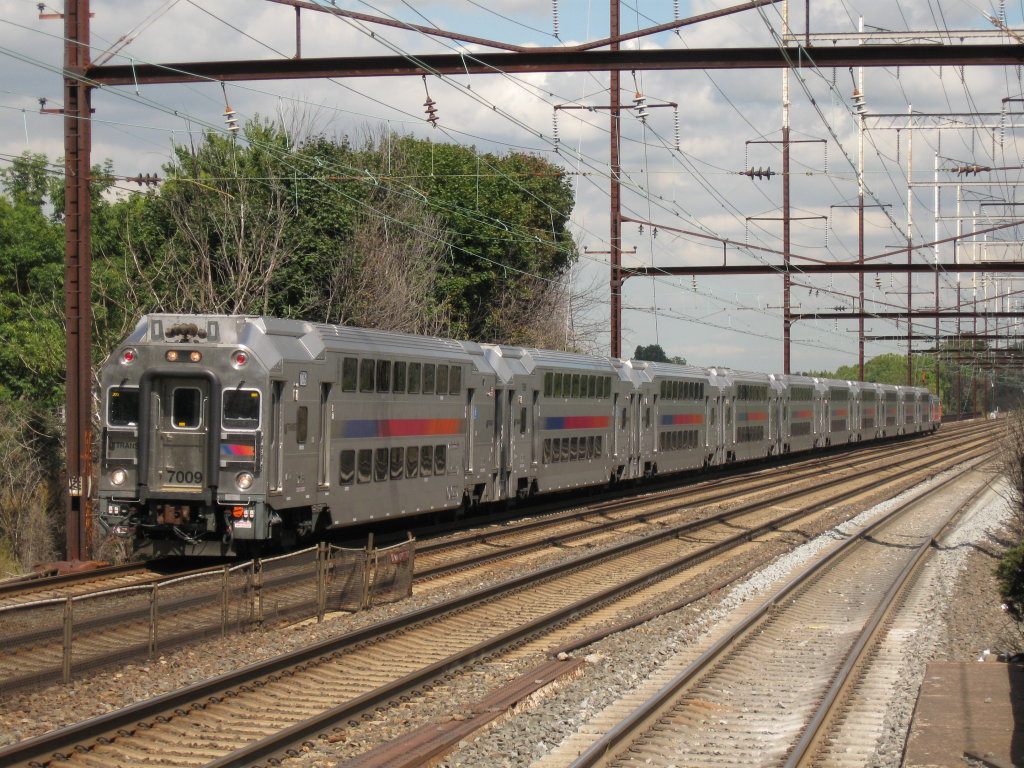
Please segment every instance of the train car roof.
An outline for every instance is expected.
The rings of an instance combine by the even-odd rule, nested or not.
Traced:
[[[479,344],[442,338],[286,319],[258,316],[149,314],[142,318],[126,343],[161,342],[175,343],[181,340],[180,334],[172,336],[170,330],[183,327],[204,333],[201,337],[193,333],[193,343],[239,344],[249,347],[267,368],[272,368],[283,360],[293,362],[312,361],[323,358],[324,351],[363,353],[379,356],[392,354],[412,357],[472,361],[478,369],[493,372]]]

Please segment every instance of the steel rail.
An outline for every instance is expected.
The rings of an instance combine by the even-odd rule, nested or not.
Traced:
[[[991,487],[986,483],[974,491],[918,548],[913,558],[906,565],[865,627],[805,730],[800,740],[789,755],[783,768],[804,768],[809,765],[826,734],[825,729],[838,705],[849,698],[850,690],[857,682],[856,674],[868,660],[868,652],[877,645],[900,598],[920,571],[928,555],[939,539],[960,516],[968,509]]]
[[[748,492],[734,486],[755,481],[751,474],[732,476],[711,484],[700,484],[658,492],[645,496],[600,503],[556,517],[533,520],[507,527],[499,531],[481,532],[443,542],[431,542],[417,548],[417,554],[437,552],[467,543],[493,544],[493,540],[565,523],[570,523],[592,515],[630,509],[639,503],[657,504],[681,497],[697,496],[710,491],[711,495],[663,509],[639,513],[635,516],[594,523],[588,528],[535,542],[514,546],[449,563],[418,569],[415,575],[417,579],[434,577],[568,541],[628,524],[653,520],[676,513],[687,506],[708,505]],[[921,449],[921,444],[903,444],[899,449],[888,453],[879,449],[877,456],[863,456],[873,448],[892,449],[894,443],[874,444],[852,454],[832,455],[806,462],[811,466],[773,467],[780,475],[761,483],[749,492],[760,492],[792,483],[820,473],[824,464],[827,471],[836,471],[870,462],[892,458]],[[935,439],[941,443],[962,439],[962,433],[945,432]],[[721,488],[720,493],[714,494],[715,488]]]
[[[806,584],[828,565],[836,561],[849,550],[925,498],[940,491],[961,477],[957,475],[940,482],[919,496],[905,502],[851,536],[846,540],[824,554],[758,606],[669,682],[657,693],[585,750],[566,768],[590,768],[607,764],[636,732],[644,730],[660,718],[665,710],[676,700],[683,689],[770,614],[789,596]],[[977,464],[986,461],[994,452],[994,448],[977,457]]]
[[[833,505],[838,501],[863,492],[863,486],[809,507],[793,511],[677,558],[618,585],[564,607],[434,664],[421,671],[308,719],[223,757],[206,764],[203,768],[245,768],[273,755],[282,753],[288,746],[322,734],[337,722],[381,701],[393,697],[400,691],[427,681],[443,671],[460,666],[470,659],[497,651],[501,647],[543,630],[547,626],[561,623],[577,614],[584,613],[643,588],[646,584],[662,579],[675,572],[795,520]],[[293,754],[285,751],[289,756],[299,756],[299,751],[293,750]],[[756,506],[762,508],[769,505],[763,502]],[[686,524],[684,528],[703,527]],[[803,490],[802,496],[813,491]],[[717,522],[710,518],[702,522]],[[872,481],[867,487],[876,487]],[[731,512],[722,516],[734,516]]]
[[[417,572],[417,580],[452,573],[485,563],[499,561],[640,521],[646,522],[678,512],[684,505],[642,513],[632,517],[592,524],[587,528],[485,554]],[[99,669],[127,656],[147,656],[150,640],[141,637],[134,645],[121,645],[107,653],[76,662],[77,671]],[[78,597],[85,600],[106,595],[143,593],[155,584],[162,587],[219,572],[219,568],[214,571],[196,571],[160,580],[105,589]],[[634,498],[603,504],[553,520],[533,521],[499,532],[499,536],[514,535],[524,530],[570,522],[573,518],[628,507],[637,503]],[[22,671],[21,675],[4,680],[8,688],[23,688],[56,679],[63,673],[62,653],[50,667]],[[33,630],[5,638],[5,645],[25,646],[33,642],[43,644],[55,638],[63,643],[63,628],[57,637],[52,629]],[[191,606],[201,609],[208,598],[207,593],[194,596],[185,595],[161,604],[161,612],[180,613]],[[150,606],[140,606],[118,614],[119,630],[123,635],[125,627],[150,620]],[[220,631],[219,625],[210,624],[190,631],[175,629],[172,634],[176,642],[189,642],[216,634]],[[757,510],[761,505],[755,503],[697,521],[687,533],[735,516]],[[798,476],[787,475],[760,485],[758,492],[794,482],[809,473],[821,472],[820,466],[799,470]],[[75,625],[76,632],[99,631],[110,628],[112,617],[108,615],[93,618]],[[734,477],[717,482],[712,485],[725,486],[718,494],[699,500],[700,505],[712,504],[736,493],[736,489],[729,484],[738,479]],[[67,598],[49,598],[34,602],[0,607],[0,614],[15,610],[28,610],[38,606],[63,604]],[[697,487],[665,492],[643,501],[657,503],[675,495],[698,494],[710,489]],[[261,584],[263,589],[286,587],[295,577],[284,574],[270,577]],[[841,458],[831,471],[865,463],[863,456]],[[911,453],[922,448],[919,442],[899,447],[893,454]],[[290,608],[290,615],[301,611],[304,604],[311,610],[317,603],[312,598]],[[473,534],[468,540],[473,541],[494,537],[493,533]],[[942,435],[946,442],[955,437],[950,431]],[[775,497],[774,504],[793,496]],[[873,461],[884,459],[884,455],[869,459]],[[834,462],[833,456],[821,461]],[[799,497],[801,491],[794,491],[795,497]],[[247,567],[245,563],[232,569]]]
[[[30,575],[0,582],[0,598],[43,590],[56,587],[128,573],[136,570],[140,571],[147,570],[147,566],[135,562],[119,565],[110,565],[97,568],[91,570],[52,575]]]
[[[134,732],[140,722],[155,719],[167,711],[185,713],[219,700],[235,688],[247,684],[261,685],[290,673],[289,668],[312,663],[371,640],[516,591],[615,556],[644,548],[693,528],[693,522],[649,534],[637,540],[626,542],[489,587],[333,638],[155,698],[0,750],[0,764],[24,764],[74,745],[77,750],[90,749],[81,743],[108,734],[111,739],[119,734]],[[666,576],[707,553],[699,552],[674,560],[665,566],[641,574],[628,582],[575,602],[562,611],[534,620],[474,646],[453,657],[436,662],[392,684],[360,696],[327,715],[300,723],[288,729],[286,738],[294,740],[321,730],[327,720],[340,718],[392,697],[401,689],[428,681],[473,657],[488,653],[539,631],[545,623],[564,621],[570,613],[578,613],[589,607],[595,608],[619,595],[638,589],[653,579]],[[245,757],[237,753],[224,759],[251,760],[254,754],[268,754],[281,748],[282,737],[278,736],[273,747],[267,739],[247,748]],[[799,517],[804,509],[777,517],[745,535],[749,538]],[[843,493],[839,498],[846,498],[917,470],[903,467],[893,478],[859,485],[857,489]],[[836,503],[834,497],[811,507],[812,511]],[[245,762],[224,762],[225,766]],[[962,446],[955,451],[962,456]]]

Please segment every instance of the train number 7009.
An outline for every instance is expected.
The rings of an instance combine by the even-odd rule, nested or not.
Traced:
[[[199,471],[168,470],[168,479],[171,483],[186,484],[192,485],[201,484],[203,479],[203,473]]]

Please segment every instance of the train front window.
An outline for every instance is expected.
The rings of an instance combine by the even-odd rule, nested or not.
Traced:
[[[139,390],[134,388],[113,388],[109,391],[108,422],[110,426],[136,426],[138,422],[139,404]]]
[[[200,426],[202,418],[202,395],[199,389],[182,387],[174,390],[172,397],[172,421],[174,428],[193,429]]]
[[[259,391],[249,390],[232,389],[223,391],[223,425],[225,429],[255,430],[260,426],[260,395]]]

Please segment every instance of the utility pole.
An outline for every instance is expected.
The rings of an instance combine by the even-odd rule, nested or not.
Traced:
[[[623,280],[621,267],[622,247],[620,138],[621,114],[620,71],[612,70],[609,74],[610,86],[610,124],[609,128],[610,142],[610,232],[609,238],[610,258],[610,356],[621,357],[622,295]],[[620,51],[620,0],[610,0],[610,51]]]
[[[90,62],[89,0],[67,0],[64,15],[65,54],[64,61],[65,201],[65,294],[67,370],[65,390],[67,483],[66,524],[66,559],[71,560],[87,559],[91,554],[91,487],[92,461],[91,397],[92,387],[91,358],[91,215],[90,172],[91,124],[90,87],[85,84],[84,74]]]
[[[790,73],[788,67],[783,67],[782,102],[782,212],[783,262],[784,266],[783,277],[783,374],[791,374],[791,278],[789,269],[791,249],[790,166]],[[783,0],[783,34],[789,36],[789,0]]]

